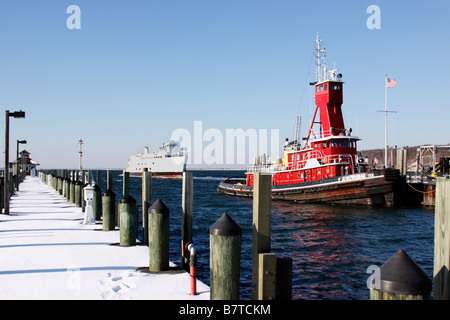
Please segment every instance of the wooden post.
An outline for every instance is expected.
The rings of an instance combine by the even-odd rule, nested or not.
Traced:
[[[75,180],[71,180],[70,183],[70,201],[71,203],[75,203]]]
[[[66,180],[66,197],[67,201],[71,202],[70,201],[70,195],[71,183],[71,179],[68,177]]]
[[[5,144],[4,155],[5,153],[4,172],[4,214],[8,215],[9,213],[9,190],[10,186],[9,171],[10,164],[9,159],[9,120],[10,114],[9,110],[5,110],[5,141],[4,139]]]
[[[86,206],[87,202],[86,204],[85,195],[84,197],[85,193],[84,188],[88,186],[88,183],[85,183],[84,180],[86,179],[82,178],[81,197],[81,202],[82,212],[85,212]],[[82,175],[83,177],[85,176],[83,175]]]
[[[129,195],[129,179],[130,175],[129,172],[128,172],[124,170],[123,173],[123,195],[124,197],[128,195]]]
[[[149,271],[156,272],[164,271],[169,269],[169,208],[159,199],[148,209],[148,214],[149,238],[148,242],[149,250]]]
[[[450,200],[450,179],[437,179],[436,184],[435,211],[435,222],[434,253],[434,264],[433,279],[434,283],[433,296],[435,300],[450,300]]]
[[[435,197],[436,193],[435,191],[436,185],[428,184],[424,184],[423,187],[424,187],[423,200],[422,205],[427,206],[435,206]]]
[[[120,199],[119,204],[120,230],[120,246],[136,246],[137,230],[137,213],[136,200],[132,197],[128,195]]]
[[[65,177],[63,180],[63,193],[62,195],[67,199],[68,183],[68,179]]]
[[[116,222],[116,226],[120,227],[120,220],[119,213],[120,215],[118,204],[116,201],[115,206],[115,214]]]
[[[259,264],[258,293],[258,300],[274,300],[276,296],[276,255],[272,253],[260,253],[259,256]]]
[[[276,300],[292,300],[292,258],[288,257],[277,257],[276,266]]]
[[[226,212],[211,226],[210,231],[210,300],[238,300],[240,288],[240,261],[241,247],[242,229]]]
[[[181,233],[182,239],[181,243],[182,257],[182,266],[187,272],[189,269],[189,250],[187,250],[186,246],[188,243],[192,243],[193,239],[193,179],[193,172],[183,172],[182,193],[182,226]]]
[[[82,185],[81,181],[77,180],[75,183],[74,191],[74,195],[75,199],[74,198],[75,207],[81,207],[82,189]]]
[[[253,232],[252,255],[252,299],[257,301],[259,294],[258,280],[259,264],[259,253],[269,253],[271,249],[270,243],[271,237],[271,175],[258,173],[254,173],[253,202]]]
[[[143,233],[143,241],[145,245],[148,245],[148,210],[151,205],[152,201],[152,175],[150,171],[149,173],[147,168],[144,168],[142,174],[142,211]]]
[[[102,182],[102,170],[97,170],[97,181],[96,183],[99,187],[101,190]]]
[[[63,179],[61,175],[58,175],[57,182],[58,182],[57,185],[57,187],[58,185],[57,190],[60,195],[62,195],[62,183]]]
[[[115,214],[115,198],[116,194],[110,189],[108,189],[103,193],[102,197],[102,201],[103,221],[103,230],[106,231],[115,230],[116,221]]]
[[[4,176],[1,176],[0,179],[0,212],[1,214],[4,207],[4,191],[5,193],[4,186]]]
[[[381,266],[379,272],[379,288],[374,287],[370,289],[370,300],[427,300],[431,291],[432,282],[428,275],[408,256],[404,250],[400,250]]]
[[[94,187],[94,197],[92,205],[93,205],[94,215],[96,221],[100,221],[102,216],[102,197],[101,190],[98,184],[95,184]]]
[[[107,185],[106,189],[114,190],[113,189],[113,174],[112,170],[107,170]]]

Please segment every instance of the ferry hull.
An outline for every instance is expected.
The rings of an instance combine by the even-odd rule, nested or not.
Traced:
[[[151,172],[153,178],[181,178],[183,173],[181,172]],[[140,177],[142,176],[142,172],[130,172],[130,176],[136,177]]]
[[[353,205],[372,205],[391,206],[395,205],[396,195],[399,187],[400,177],[398,170],[388,169],[383,171],[349,175],[313,182],[272,187],[272,199],[277,200],[281,200],[294,201],[300,203],[323,203]],[[253,197],[253,187],[242,184],[231,183],[228,179],[223,181],[219,184],[218,189],[222,194],[232,196],[249,197]]]

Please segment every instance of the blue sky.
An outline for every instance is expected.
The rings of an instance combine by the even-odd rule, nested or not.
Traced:
[[[329,65],[339,68],[345,82],[343,111],[345,123],[361,138],[359,149],[384,148],[384,115],[375,111],[384,109],[384,74],[398,80],[397,87],[388,90],[388,108],[398,112],[389,116],[389,145],[450,144],[447,131],[450,112],[445,86],[449,75],[450,29],[450,2],[446,0],[414,1],[346,0],[342,1],[206,0],[85,1],[79,0],[29,1],[17,0],[0,2],[0,102],[3,110],[25,110],[27,119],[10,119],[10,141],[13,155],[17,139],[26,139],[29,143],[25,147],[42,168],[75,168],[78,164],[78,139],[83,138],[83,167],[88,168],[125,168],[128,157],[150,144],[153,151],[167,139],[175,129],[182,128],[193,131],[194,121],[202,121],[203,129],[280,129],[280,140],[293,137],[296,115],[302,116],[302,133],[306,136],[312,111],[309,82],[313,81],[314,65],[311,56],[317,31],[324,41]],[[65,10],[73,3],[81,8],[81,30],[69,30],[66,25],[69,15]],[[381,30],[371,30],[366,27],[368,5],[378,5],[381,11]],[[1,120],[0,131],[4,132],[4,120]],[[4,137],[2,132],[0,143],[4,146]]]

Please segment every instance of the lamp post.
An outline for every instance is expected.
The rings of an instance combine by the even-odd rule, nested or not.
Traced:
[[[19,144],[25,144],[28,142],[25,140],[17,140],[16,158],[16,189],[18,192],[19,188],[19,172],[20,174],[19,165]],[[22,168],[23,170],[23,165]]]
[[[81,173],[82,167],[82,146],[83,142],[81,138],[79,141],[80,148],[79,155],[79,170]]]
[[[25,112],[21,110],[19,111],[11,112],[7,109],[5,112],[5,158],[4,181],[4,214],[9,214],[9,199],[10,195],[9,178],[9,173],[10,175],[9,168],[9,117],[20,118],[25,118]]]

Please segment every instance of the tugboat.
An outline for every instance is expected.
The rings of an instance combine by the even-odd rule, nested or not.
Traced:
[[[341,106],[343,102],[343,89],[342,74],[338,73],[338,69],[328,70],[325,60],[325,50],[318,34],[315,42],[316,70],[316,81],[311,83],[315,90],[314,94],[316,107],[315,112],[307,135],[302,146],[299,140],[299,133],[294,141],[285,140],[284,157],[270,163],[265,155],[256,157],[252,165],[246,172],[246,179],[226,179],[219,184],[218,189],[224,195],[251,197],[253,193],[254,174],[258,172],[272,175],[272,198],[276,200],[288,200],[304,203],[327,203],[393,206],[395,202],[395,195],[399,185],[400,175],[398,170],[388,169],[369,171],[368,164],[357,151],[357,142],[361,139],[351,134],[353,129],[344,127]],[[297,128],[299,126],[297,117]]]

